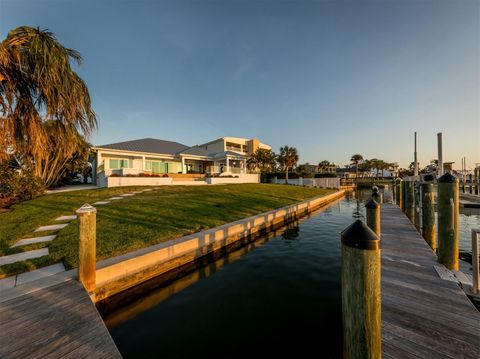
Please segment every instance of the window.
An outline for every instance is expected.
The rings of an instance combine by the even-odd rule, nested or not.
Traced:
[[[145,162],[145,169],[146,171],[150,171],[154,173],[169,173],[172,168],[171,167],[172,164],[163,162],[161,161],[152,161],[148,160],[146,161]]]
[[[127,159],[109,159],[109,167],[110,169],[129,168],[129,160]]]

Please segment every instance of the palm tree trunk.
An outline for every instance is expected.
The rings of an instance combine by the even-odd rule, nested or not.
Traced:
[[[285,184],[288,184],[288,167],[286,167],[285,176]]]

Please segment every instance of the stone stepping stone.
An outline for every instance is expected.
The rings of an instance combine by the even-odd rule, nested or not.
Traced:
[[[119,200],[125,198],[123,197],[113,197],[109,198],[109,200]]]
[[[0,291],[11,288],[15,287],[16,280],[16,276],[14,275],[0,280]]]
[[[36,229],[34,232],[47,231],[54,230],[58,230],[63,228],[67,226],[69,224],[67,223],[65,224],[60,224],[52,225],[42,226]]]
[[[63,263],[58,263],[56,264],[40,268],[36,270],[19,274],[16,280],[16,286],[23,284],[40,279],[46,277],[66,271]]]
[[[76,219],[78,217],[75,215],[63,215],[65,216],[61,216],[55,219],[55,221],[68,221]]]
[[[100,201],[93,203],[93,205],[104,205],[110,203],[110,201]]]
[[[46,242],[51,241],[54,239],[55,239],[56,235],[52,235],[48,236],[45,236],[37,237],[22,239],[20,240],[10,247],[11,248],[28,245],[38,243]]]
[[[138,194],[143,193],[143,191],[132,191],[133,194]]]
[[[49,251],[48,248],[41,248],[43,249],[39,249],[20,253],[10,255],[6,256],[0,257],[0,266],[30,259],[38,258],[44,256],[49,255]]]
[[[133,193],[126,193],[128,194],[123,194],[119,196],[125,197],[129,197],[134,196],[136,195]]]

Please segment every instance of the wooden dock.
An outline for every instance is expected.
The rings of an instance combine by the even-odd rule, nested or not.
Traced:
[[[64,278],[62,280],[40,286],[26,285],[3,291],[0,295],[0,358],[118,358],[122,358],[94,304],[83,287],[75,278]]]
[[[383,204],[381,211],[382,271],[381,275],[382,293],[382,349],[384,358],[480,358],[480,314],[464,293],[457,283],[441,279],[434,268],[438,264],[436,256],[397,205]]]

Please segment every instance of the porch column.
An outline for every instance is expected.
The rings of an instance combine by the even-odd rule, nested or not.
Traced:
[[[226,160],[226,172],[229,172],[229,159],[227,155]]]
[[[145,171],[146,169],[146,165],[145,156],[142,156],[142,170]]]
[[[185,159],[182,155],[181,157],[182,173],[187,173],[185,166]]]
[[[242,173],[247,173],[247,160],[245,159],[243,159],[243,168]]]

